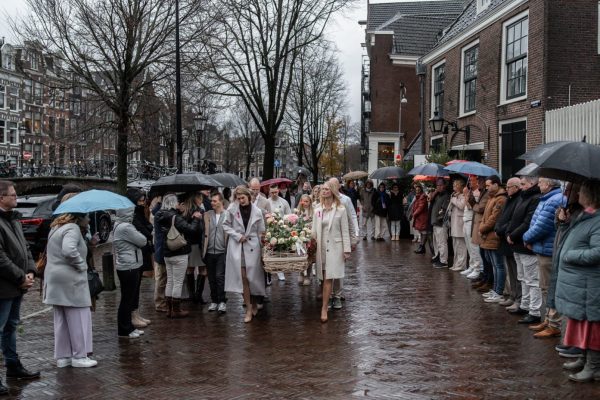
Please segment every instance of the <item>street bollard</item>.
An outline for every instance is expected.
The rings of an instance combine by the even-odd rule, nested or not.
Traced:
[[[114,267],[113,254],[109,252],[105,252],[102,257],[102,264],[103,280],[104,290],[111,291],[116,289],[114,274]]]

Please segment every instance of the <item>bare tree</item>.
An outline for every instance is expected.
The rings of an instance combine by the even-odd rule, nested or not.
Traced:
[[[250,167],[253,161],[259,145],[262,140],[262,136],[255,124],[250,111],[246,107],[244,103],[240,100],[238,100],[232,110],[232,124],[235,129],[242,146],[243,156],[242,154],[238,155],[244,159],[244,166],[245,178],[248,179],[250,175]]]
[[[214,20],[220,24],[220,30],[205,44],[210,50],[210,60],[209,71],[212,79],[208,84],[216,82],[220,85],[210,89],[219,93],[240,97],[251,115],[253,120],[265,143],[265,152],[263,176],[270,179],[273,175],[276,136],[283,120],[294,75],[297,59],[303,48],[313,43],[321,37],[325,26],[332,14],[354,0],[221,0],[223,8],[214,12]]]
[[[342,147],[342,162],[343,166],[342,170],[344,173],[348,171],[348,154],[347,154],[349,146],[360,142],[360,123],[356,123],[352,124],[351,117],[348,115],[344,115],[341,120],[341,124],[339,134],[340,143]]]
[[[128,141],[133,121],[140,117],[136,113],[143,89],[151,83],[161,79],[170,72],[171,62],[174,56],[175,4],[172,0],[26,0],[31,13],[12,25],[24,39],[39,42],[45,50],[58,56],[69,70],[79,78],[82,86],[96,95],[114,115],[117,138],[117,185],[119,191],[125,192],[127,183],[127,165]],[[205,27],[202,10],[200,6],[206,2],[190,0],[180,0],[179,24],[182,34],[182,48],[192,41],[198,41]]]

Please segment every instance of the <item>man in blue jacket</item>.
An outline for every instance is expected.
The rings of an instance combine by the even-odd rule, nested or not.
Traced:
[[[539,279],[539,284],[543,298],[547,298],[547,294],[549,285],[552,266],[552,257],[555,237],[556,233],[555,218],[557,208],[566,205],[566,199],[560,188],[560,181],[547,178],[540,178],[538,183],[541,193],[539,203],[533,216],[528,230],[523,236],[523,241],[529,249],[535,253],[537,258],[537,268]],[[561,317],[555,309],[547,307],[544,320],[537,325],[530,326],[530,329],[538,332],[533,337],[540,338],[544,338],[560,336]]]

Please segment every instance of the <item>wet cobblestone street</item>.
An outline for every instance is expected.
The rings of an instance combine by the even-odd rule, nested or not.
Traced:
[[[554,347],[559,341],[534,339],[531,332],[497,304],[484,303],[478,293],[470,288],[469,281],[456,272],[433,269],[428,262],[429,256],[414,255],[409,241],[360,243],[346,272],[344,309],[330,312],[329,322],[323,325],[319,319],[320,304],[315,298],[318,286],[314,278],[311,286],[298,286],[296,275],[289,275],[286,282],[274,281],[269,291],[270,301],[251,324],[244,324],[240,295],[230,295],[227,315],[206,312],[206,306],[184,305],[193,312],[189,319],[169,320],[152,309],[152,279],[143,279],[142,314],[153,321],[141,339],[128,341],[116,337],[116,310],[118,291],[102,293],[94,316],[94,356],[99,366],[90,369],[56,368],[53,359],[52,312],[44,312],[24,320],[18,341],[19,350],[25,366],[42,370],[42,379],[31,382],[8,382],[15,398],[40,399],[101,399],[110,398],[185,399],[346,399],[350,398],[451,399],[600,399],[600,383],[578,384],[569,382]],[[39,293],[27,294],[22,316],[41,310]]]

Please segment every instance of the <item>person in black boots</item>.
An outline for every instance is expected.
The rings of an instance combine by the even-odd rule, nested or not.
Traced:
[[[0,319],[1,343],[7,378],[27,379],[38,378],[40,373],[27,370],[22,364],[17,353],[16,341],[17,337],[17,328],[20,318],[20,307],[24,293],[33,286],[36,272],[34,261],[23,233],[20,221],[21,214],[12,210],[17,206],[17,196],[13,182],[0,179]],[[8,395],[8,388],[0,382],[0,395]]]
[[[191,246],[191,250],[188,261],[188,268],[186,276],[186,287],[190,297],[194,304],[206,304],[201,296],[203,292],[207,275],[207,270],[204,262],[202,258],[203,241],[204,237],[203,230],[203,221],[201,217],[200,222],[201,234],[189,236],[185,235]],[[204,195],[200,192],[190,193],[183,203],[182,216],[190,223],[192,222],[194,213],[199,212],[202,217],[205,211],[204,204]],[[196,268],[198,268],[197,279],[194,278],[194,273]]]

